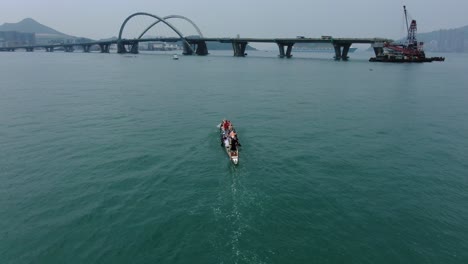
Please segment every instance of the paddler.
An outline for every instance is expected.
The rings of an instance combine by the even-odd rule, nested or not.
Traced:
[[[225,120],[223,124],[223,128],[224,130],[228,130],[230,125],[230,121],[229,120]]]

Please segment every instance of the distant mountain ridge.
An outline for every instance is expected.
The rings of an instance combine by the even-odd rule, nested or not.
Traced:
[[[425,43],[425,50],[439,52],[468,52],[468,24],[467,26],[451,29],[443,29],[426,33],[419,33],[417,36],[418,41],[421,41]]]
[[[82,42],[89,42],[94,40],[86,38],[81,38],[74,36],[68,35],[51,28],[40,23],[31,18],[26,18],[19,22],[15,23],[5,23],[2,25],[0,25],[0,31],[16,31],[26,33],[36,33],[36,38],[38,43],[49,43],[56,40],[60,42],[65,39]],[[231,50],[233,45],[226,43],[208,42],[207,45],[209,50]],[[104,38],[100,40],[114,40],[118,38],[113,37],[111,38]],[[254,50],[256,49],[248,45],[246,50]],[[183,45],[180,41],[179,45]],[[193,35],[188,37],[194,37]]]
[[[462,27],[451,29],[442,29],[424,33],[418,33],[416,37],[419,42],[424,42],[424,51],[441,52],[451,52],[464,53],[468,52],[468,25]],[[407,41],[405,36],[396,42],[403,42]]]
[[[38,22],[31,18],[27,18],[15,23],[4,23],[4,24],[0,26],[0,31],[16,31],[25,33],[48,34],[55,35],[70,36],[68,35],[53,29]]]

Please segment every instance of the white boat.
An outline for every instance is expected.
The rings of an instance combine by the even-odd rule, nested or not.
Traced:
[[[173,60],[178,60],[179,59],[177,55],[175,53],[173,56]]]
[[[240,145],[240,143],[238,143],[237,135],[234,131],[235,139],[234,143],[233,140],[228,134],[227,136],[223,127],[222,123],[218,125],[220,131],[220,135],[221,145],[225,150],[228,156],[233,164],[237,165],[239,161],[239,151],[238,149]]]

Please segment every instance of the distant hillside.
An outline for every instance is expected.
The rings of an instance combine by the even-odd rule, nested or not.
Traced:
[[[35,33],[35,44],[40,44],[63,43],[72,43],[89,42],[93,40],[86,38],[81,38],[65,34],[42,24],[38,22],[31,18],[27,18],[17,23],[5,23],[2,25],[0,25],[0,31],[15,31],[25,33]]]
[[[27,33],[35,33],[36,37],[36,44],[64,43],[89,42],[94,40],[85,38],[80,38],[73,36],[68,35],[51,28],[40,23],[31,18],[27,18],[17,23],[5,23],[2,25],[0,25],[0,31],[15,31]],[[232,50],[232,44],[228,43],[208,42],[207,43],[208,50]],[[246,50],[257,50],[249,45],[247,45]],[[100,40],[115,40],[116,37],[105,39]],[[181,41],[176,44],[182,45]],[[190,37],[197,37],[195,36],[187,36]]]
[[[417,40],[424,43],[424,51],[441,52],[455,52],[459,53],[468,52],[468,26],[452,29],[443,29],[435,31],[424,33],[417,33]],[[406,39],[406,37],[399,40],[398,42],[404,42]]]
[[[440,52],[468,52],[468,26],[457,28],[434,31],[426,33],[421,33],[417,35],[418,41],[423,41],[425,44],[425,50],[429,51]]]
[[[60,35],[67,36],[67,35],[51,28],[39,23],[33,19],[29,18],[27,18],[17,23],[4,23],[4,24],[0,26],[0,31],[15,31],[27,33],[45,34],[56,35]]]

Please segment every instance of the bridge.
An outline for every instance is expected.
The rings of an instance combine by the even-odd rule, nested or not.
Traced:
[[[334,60],[349,60],[348,52],[352,44],[371,44],[376,55],[382,52],[383,47],[383,43],[393,41],[385,38],[334,38],[329,36],[318,38],[307,38],[303,37],[295,38],[208,38],[204,37],[197,25],[188,18],[178,15],[174,15],[162,17],[143,12],[138,12],[127,17],[120,27],[118,38],[114,40],[98,41],[79,43],[68,43],[52,44],[30,45],[7,47],[1,47],[0,51],[13,51],[21,49],[31,52],[37,49],[43,49],[47,52],[52,52],[59,49],[68,52],[74,52],[76,47],[80,47],[82,51],[86,53],[90,52],[93,46],[98,46],[101,53],[110,53],[110,49],[111,45],[117,45],[117,53],[122,54],[128,53],[135,54],[139,54],[139,44],[145,42],[153,42],[157,41],[164,42],[183,42],[183,55],[197,55],[204,56],[209,54],[206,43],[211,42],[228,43],[232,44],[233,56],[238,57],[246,57],[246,48],[249,43],[272,43],[277,44],[280,58],[292,58],[293,46],[297,43],[330,43],[334,48],[335,53]],[[137,16],[147,16],[156,19],[137,38],[127,39],[122,37],[126,25],[132,18]],[[142,38],[147,31],[159,23],[163,23],[173,30],[180,37],[160,38]],[[187,21],[194,27],[198,34],[196,37],[186,37],[175,27],[168,20],[171,19],[181,19]]]

